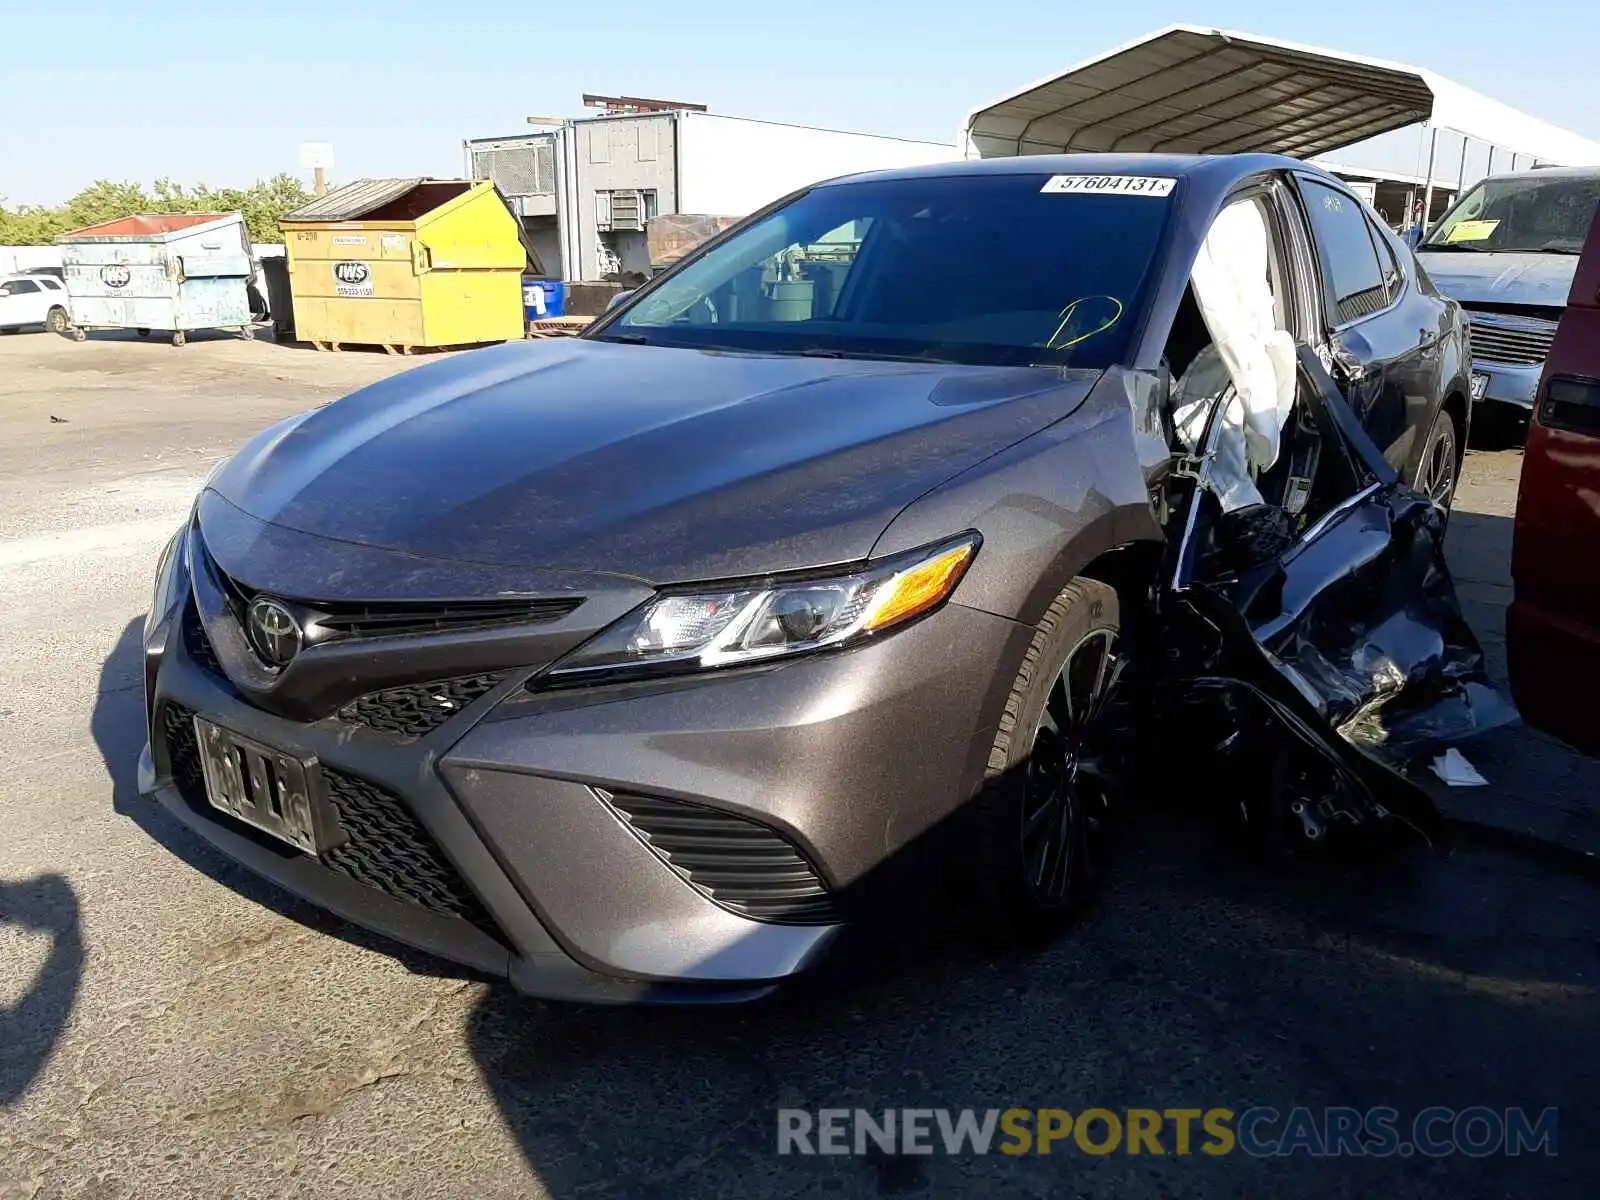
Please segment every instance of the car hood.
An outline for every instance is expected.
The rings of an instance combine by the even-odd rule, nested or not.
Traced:
[[[1082,403],[1099,372],[733,354],[566,339],[512,344],[458,356],[388,379],[262,433],[223,467],[209,486],[236,508],[274,526],[354,544],[461,562],[611,572],[654,584],[755,574],[861,560],[901,508],[937,485],[1065,416]]]
[[[1482,303],[1526,304],[1563,308],[1566,304],[1578,261],[1578,256],[1534,253],[1442,252],[1419,251],[1417,257],[1440,290],[1448,296],[1465,304]]]

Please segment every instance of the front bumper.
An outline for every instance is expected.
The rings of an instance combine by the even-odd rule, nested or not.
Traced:
[[[1487,376],[1485,390],[1478,403],[1493,402],[1511,405],[1530,412],[1544,364],[1530,365],[1512,364],[1474,359],[1472,366],[1473,373]]]
[[[140,763],[140,789],[225,854],[288,890],[351,921],[541,996],[597,1002],[706,1002],[753,999],[821,959],[840,931],[843,915],[796,921],[754,919],[662,854],[617,806],[623,795],[759,823],[804,857],[842,914],[855,894],[952,813],[980,781],[1012,666],[1022,657],[1030,631],[1000,617],[952,605],[880,642],[767,667],[660,683],[533,695],[515,671],[432,732],[408,741],[335,715],[303,723],[250,705],[184,630],[162,630],[166,650],[152,674],[152,736]],[[192,713],[252,739],[316,759],[361,804],[389,807],[357,814],[368,841],[334,862],[307,856],[211,809],[181,744]],[[449,874],[437,888],[412,885]]]

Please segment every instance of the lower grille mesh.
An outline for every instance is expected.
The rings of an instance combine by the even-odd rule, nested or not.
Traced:
[[[175,784],[186,800],[196,804],[207,804],[204,780],[197,739],[193,725],[194,713],[185,707],[169,704],[162,709],[162,724],[172,776]]]
[[[796,847],[772,829],[760,823],[703,806],[640,796],[601,793],[611,806],[663,860],[714,901],[742,915],[771,923],[817,925],[838,923],[842,918],[833,897],[818,873]]]
[[[501,941],[505,940],[486,910],[425,828],[398,796],[372,783],[323,766],[322,771],[328,798],[348,839],[318,859],[326,867],[395,898],[447,916],[461,918]],[[161,720],[173,781],[186,800],[215,818],[245,831],[250,828],[209,807],[191,709],[168,703],[162,710]]]
[[[324,865],[368,886],[442,914],[459,917],[498,936],[490,916],[420,822],[393,793],[367,781],[323,767],[329,798],[350,840],[322,855]]]
[[[404,740],[415,740],[443,725],[471,703],[493,689],[504,676],[500,674],[481,674],[429,683],[381,690],[360,697],[341,708],[338,715],[341,720],[362,725]]]

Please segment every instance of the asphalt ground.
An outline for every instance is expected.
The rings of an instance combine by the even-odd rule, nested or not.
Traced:
[[[81,344],[39,334],[0,341],[0,1197],[838,1196],[1590,1196],[1600,1155],[1600,915],[1592,876],[1488,840],[1443,850],[1262,861],[1242,854],[1180,795],[1136,816],[1104,897],[1073,933],[1037,954],[995,961],[912,930],[787,998],[740,1010],[593,1010],[532,1002],[369,936],[253,880],[136,797],[133,770],[142,739],[137,643],[156,555],[213,462],[263,425],[416,362],[199,336],[183,349],[100,334]],[[1257,1128],[1268,1145],[1295,1108],[1394,1108],[1402,1137],[1391,1155],[1230,1153],[1178,1152],[1174,1118],[1162,1118],[1159,1153],[1088,1153],[1068,1136],[1047,1154],[779,1155],[779,1109],[1127,1109],[1278,1110]],[[1465,603],[1500,671],[1498,632],[1519,454],[1472,453],[1449,545]],[[1552,837],[1594,820],[1595,765],[1522,729],[1472,757],[1493,784],[1453,801],[1464,813],[1557,811]],[[1528,1154],[1400,1153],[1418,1113],[1437,1107],[1557,1112],[1556,1135]]]

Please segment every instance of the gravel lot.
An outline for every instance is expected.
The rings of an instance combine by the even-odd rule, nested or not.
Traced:
[[[1593,882],[1527,857],[1470,846],[1387,861],[1246,862],[1180,808],[1143,815],[1105,898],[1075,934],[1033,958],[987,963],[946,947],[887,945],[822,988],[742,1011],[594,1011],[533,1003],[481,982],[464,981],[250,880],[136,797],[132,774],[142,737],[137,642],[156,554],[213,462],[263,425],[417,362],[200,336],[184,348],[102,335],[83,343],[28,334],[0,339],[0,913],[0,1196],[638,1196],[1071,1195],[1592,1196],[1600,1143],[1600,915]],[[1279,1107],[1295,1105],[1561,1107],[1558,1156],[1342,1159],[1056,1154],[1049,1157],[797,1158],[776,1156],[776,1107]],[[1464,597],[1496,661],[1518,453],[1472,454],[1450,539]],[[1593,769],[1550,742],[1513,730],[1486,761],[1507,798],[1527,779],[1576,811],[1598,791]]]

